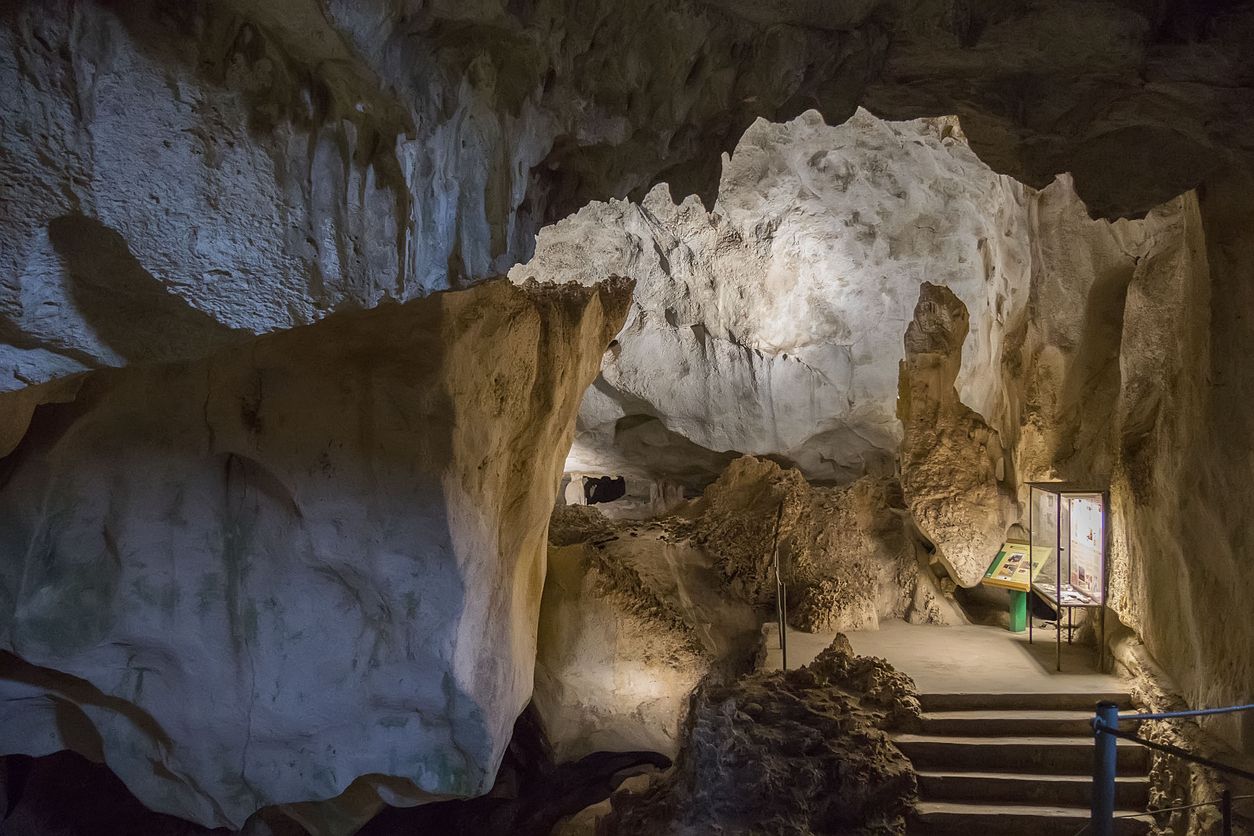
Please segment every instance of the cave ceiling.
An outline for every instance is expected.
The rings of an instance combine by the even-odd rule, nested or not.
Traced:
[[[467,79],[480,90],[490,88],[493,107],[517,113],[530,98],[555,122],[552,147],[534,169],[534,197],[546,222],[565,216],[591,199],[642,194],[656,181],[670,182],[676,195],[699,193],[710,206],[718,183],[718,151],[729,151],[755,117],[784,122],[813,107],[832,125],[844,121],[860,103],[885,119],[958,114],[976,152],[995,169],[1038,187],[1069,170],[1094,216],[1138,215],[1251,153],[1254,12],[1249,4],[1217,2],[1004,2],[1000,0],[855,0],[851,2],[711,0],[677,3],[662,0],[517,0],[388,4],[295,0],[263,5],[235,1],[236,12],[266,28],[295,57],[308,64],[340,66],[344,85],[369,84],[370,75],[402,111],[425,99],[431,111],[450,105],[434,79]]]

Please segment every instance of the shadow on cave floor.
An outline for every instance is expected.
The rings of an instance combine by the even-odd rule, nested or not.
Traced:
[[[360,836],[418,836],[425,833],[446,836],[547,836],[561,819],[607,798],[625,778],[671,766],[668,757],[652,752],[596,752],[572,763],[556,764],[530,705],[515,725],[514,734],[492,791],[480,798],[447,801],[408,808],[386,808],[359,831]],[[15,755],[0,757],[0,836],[231,836],[236,832],[225,828],[212,829],[146,808],[107,767],[68,750],[42,757]],[[271,836],[305,836],[307,830],[274,808],[259,812],[241,833]]]
[[[227,829],[209,829],[197,824],[149,810],[130,793],[120,779],[102,764],[95,763],[74,752],[63,751],[37,758],[10,754],[0,759],[0,836],[200,836],[230,836]],[[289,830],[273,830],[273,836],[303,836],[303,829],[296,827]]]
[[[362,829],[358,836],[398,836],[402,834],[473,834],[485,836],[548,836],[559,821],[607,798],[625,778],[654,770],[670,768],[671,759],[654,752],[596,752],[570,763],[556,764],[532,707],[528,706],[515,725],[514,734],[492,791],[488,795],[475,799],[440,802],[412,808],[386,808]]]
[[[974,624],[942,626],[916,625],[896,620],[882,622],[878,630],[845,632],[857,654],[885,658],[892,666],[913,678],[921,693],[961,691],[999,693],[1042,693],[1072,691],[1121,691],[1122,679],[1097,671],[1097,651],[1092,645],[1062,642],[1062,672],[1055,670],[1056,634],[1038,619],[1033,643],[1029,643],[1027,633],[1012,633],[1001,627]],[[788,636],[789,668],[806,664],[831,643],[834,634],[790,631]],[[763,667],[771,669],[779,668],[779,651],[769,651]],[[778,646],[768,639],[768,648]]]

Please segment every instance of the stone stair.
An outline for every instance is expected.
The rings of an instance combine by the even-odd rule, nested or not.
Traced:
[[[908,833],[933,835],[1014,834],[1018,836],[1072,836],[1089,822],[1094,748],[1090,723],[1097,701],[1109,700],[1130,708],[1127,693],[932,693],[920,695],[924,713],[921,727],[914,733],[897,735],[894,742],[913,763],[918,775],[919,799]],[[1148,801],[1149,750],[1120,740],[1116,797],[1117,814],[1144,811]],[[1144,834],[1150,830],[1147,820],[1116,820],[1117,834]]]

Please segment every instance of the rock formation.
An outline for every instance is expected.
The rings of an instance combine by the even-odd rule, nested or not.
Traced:
[[[486,790],[531,683],[547,519],[581,394],[601,363],[598,385],[584,397],[574,471],[657,481],[702,489],[742,452],[778,457],[842,491],[769,474],[770,489],[683,529],[745,602],[764,600],[768,503],[786,499],[790,570],[808,587],[797,613],[805,625],[867,623],[873,611],[927,613],[909,510],[959,583],[972,584],[1016,511],[1002,504],[1032,478],[1110,482],[1113,611],[1142,637],[1193,706],[1246,700],[1254,686],[1248,522],[1254,439],[1249,409],[1254,137],[1254,6],[1226,3],[1039,2],[652,0],[10,1],[0,8],[0,634],[3,692],[0,750],[46,753],[66,746],[104,760],[148,806],[211,825],[237,826],[259,805],[282,804],[313,829],[351,830],[369,808]],[[600,199],[632,199],[595,205],[542,237],[527,276],[599,281],[613,264],[644,279],[627,325],[621,285],[595,291],[470,287],[531,258],[536,231]],[[580,596],[662,546],[628,548],[579,546]],[[902,332],[922,281],[935,283],[906,343],[900,432],[889,409]],[[589,602],[590,642],[632,623],[610,598]],[[1223,717],[1210,727],[1249,751],[1254,728]],[[702,723],[738,739],[737,722],[708,704]],[[886,118],[930,118],[908,126],[878,123],[859,104]],[[960,306],[969,314],[969,343],[956,338]],[[891,477],[900,440],[902,506]]]
[[[731,677],[746,669],[763,620],[775,605],[774,547],[777,541],[793,605],[790,614],[793,625],[804,630],[874,629],[882,618],[907,618],[916,622],[949,623],[960,619],[951,600],[936,586],[921,540],[910,525],[895,480],[866,478],[846,489],[813,487],[795,470],[783,470],[774,462],[745,457],[736,460],[700,499],[679,507],[672,516],[646,521],[611,521],[593,507],[557,507],[550,525],[549,572],[542,601],[534,703],[558,761],[566,762],[594,752],[651,749],[673,757],[677,753],[692,691],[708,676]]]
[[[1197,706],[1243,702],[1254,686],[1250,660],[1254,637],[1247,620],[1220,615],[1240,612],[1251,591],[1240,544],[1250,471],[1244,452],[1254,435],[1239,407],[1248,376],[1241,359],[1250,340],[1243,320],[1248,298],[1245,288],[1254,260],[1247,233],[1254,212],[1241,184],[1250,180],[1238,170],[1229,179],[1164,204],[1139,221],[1095,222],[1042,192],[1031,297],[1004,372],[1020,417],[1013,447],[1019,481],[1057,478],[1111,485],[1111,606],[1122,622],[1133,628],[1178,686],[1186,704]],[[1249,750],[1254,733],[1234,718],[1216,718],[1206,723],[1222,738]]]
[[[677,480],[698,491],[715,477],[735,453],[770,455],[795,463],[809,479],[850,481],[866,473],[891,474],[902,432],[894,408],[903,332],[924,278],[949,286],[972,311],[973,326],[958,385],[976,409],[987,412],[1000,403],[1001,328],[1005,317],[1022,304],[1029,273],[1027,188],[993,172],[973,155],[953,118],[888,124],[861,110],[843,125],[828,127],[814,111],[784,125],[755,122],[724,163],[717,204],[710,214],[693,198],[676,205],[665,186],[651,191],[640,205],[622,201],[590,204],[572,217],[540,231],[534,260],[511,271],[513,277],[588,282],[608,273],[631,275],[638,281],[632,313],[583,404],[568,470]]]
[[[950,624],[964,621],[951,597],[943,592],[931,567],[931,560],[906,507],[899,482],[893,478],[864,477],[846,489],[814,488],[814,545],[791,570],[795,591],[790,602],[790,624],[808,632],[876,628],[883,619],[903,618],[913,623]]]
[[[911,681],[879,659],[854,656],[844,636],[840,637],[809,666],[783,672],[755,673],[729,683],[710,682],[697,693],[684,751],[669,779],[640,794],[620,793],[612,797],[613,812],[602,824],[606,834],[680,834],[684,833],[767,834],[866,832],[904,832],[904,818],[915,791],[915,775],[907,759],[890,743],[884,729],[908,727],[920,714]]]
[[[570,761],[597,751],[651,750],[674,757],[691,693],[710,670],[744,666],[758,633],[758,618],[749,606],[728,600],[711,559],[702,549],[680,538],[669,521],[638,523],[609,521],[593,508],[558,507],[550,527],[549,569],[542,600],[534,702],[558,762]]]
[[[953,605],[938,588],[922,543],[909,518],[895,479],[866,477],[845,489],[811,486],[796,469],[784,470],[772,461],[744,457],[732,463],[689,512],[688,535],[713,556],[731,594],[762,607],[775,608],[776,581],[774,563],[777,548],[783,577],[790,591],[790,624],[804,630],[864,629],[877,627],[880,618],[906,618],[915,622],[949,623],[957,618]]]
[[[964,586],[976,585],[1003,541],[1007,525],[999,481],[1005,469],[999,435],[973,410],[962,403],[954,387],[968,330],[968,312],[962,302],[949,289],[926,282],[922,285],[913,320],[906,330],[898,409],[904,430],[901,454],[902,486],[906,502],[920,529],[931,539],[953,580]]]
[[[515,719],[530,697],[547,523],[580,397],[625,312],[631,282],[614,280],[593,288],[490,283],[465,291],[329,317],[321,323],[255,339],[202,360],[94,373],[71,404],[41,407],[39,420],[4,464],[0,492],[0,645],[6,650],[1,751],[38,755],[88,742],[146,806],[208,825],[238,827],[259,807],[345,797],[343,815],[368,815],[383,800],[393,804],[477,794],[490,788]]]
[[[759,7],[737,0],[684,3],[546,0],[520,8],[499,0],[449,6],[292,0],[261,4],[196,0],[171,10],[157,0],[120,4],[24,0],[7,5],[0,28],[0,131],[7,210],[0,234],[0,310],[5,318],[4,390],[91,369],[312,321],[329,310],[415,296],[500,272],[528,256],[534,231],[597,198],[642,194],[664,180],[677,196],[716,193],[719,159],[757,118],[784,120],[815,107],[831,125],[845,122],[860,101],[890,119],[957,113],[976,153],[995,169],[1039,187],[1068,170],[1092,211],[1109,216],[1140,213],[1251,155],[1250,55],[1242,38],[1254,11],[1171,4],[1132,8],[1112,0],[1086,4],[1082,20],[1062,2],[985,9],[942,2],[869,2],[818,11],[795,1]],[[165,315],[144,323],[154,339],[137,340],[115,324],[138,306]],[[83,266],[108,264],[107,281]]]

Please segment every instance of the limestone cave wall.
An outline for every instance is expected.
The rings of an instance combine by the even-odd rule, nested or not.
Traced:
[[[1036,205],[1036,268],[1018,350],[1007,352],[1006,378],[1016,388],[1019,419],[1014,455],[1019,481],[1054,478],[1110,484],[1112,504],[1112,607],[1123,622],[1135,630],[1192,707],[1245,702],[1254,688],[1254,673],[1249,662],[1254,633],[1240,603],[1251,593],[1246,515],[1253,430],[1243,408],[1243,393],[1249,386],[1246,284],[1254,277],[1254,209],[1247,194],[1248,174],[1233,171],[1159,207],[1141,221],[1097,222],[1059,205],[1047,189]],[[1229,742],[1249,750],[1254,739],[1249,726],[1231,718],[1211,721],[1210,728]]]
[[[479,794],[490,788],[516,719],[531,695],[548,520],[580,397],[625,313],[631,283],[619,279],[593,288],[488,283],[463,291],[332,316],[314,325],[268,335],[199,360],[92,374],[70,404],[44,405],[26,438],[0,465],[0,646],[3,650],[0,750],[35,755],[71,748],[105,762],[148,807],[210,826],[239,828],[260,807],[338,799],[324,809],[292,808],[316,832],[350,832],[380,807]]]
[[[0,234],[5,390],[140,358],[175,359],[204,344],[309,322],[340,306],[368,306],[387,296],[402,299],[499,273],[529,256],[535,231],[596,199],[643,195],[657,182],[669,182],[676,198],[698,193],[712,206],[720,177],[718,152],[731,150],[755,119],[787,120],[813,107],[839,125],[862,103],[890,119],[956,113],[978,156],[994,168],[1039,188],[1067,170],[1092,212],[1109,216],[1142,213],[1251,153],[1251,53],[1245,46],[1254,13],[1243,6],[1104,2],[1023,4],[871,1],[821,10],[798,0],[763,6],[732,0],[630,0],[442,3],[312,0],[108,4],[91,0],[13,1],[0,9],[0,104],[8,116],[0,126],[6,219]],[[143,340],[112,324],[137,310],[162,314]]]
[[[377,805],[486,791],[531,685],[547,519],[577,414],[585,469],[633,461],[643,474],[704,486],[740,451],[776,456],[820,480],[889,479],[900,434],[893,409],[902,338],[924,281],[950,287],[972,326],[947,386],[948,411],[994,430],[1005,461],[980,472],[1013,499],[1028,478],[1108,478],[1114,495],[1115,612],[1136,630],[1195,705],[1248,698],[1252,685],[1246,509],[1253,428],[1244,409],[1254,255],[1248,165],[1254,146],[1254,11],[1247,4],[868,0],[844,5],[734,0],[290,0],[169,3],[11,0],[0,5],[0,619],[8,752],[73,748],[105,761],[147,805],[207,824],[236,826],[261,805],[286,804],[313,829],[346,830]],[[624,285],[542,291],[483,281],[536,256],[520,273],[587,283],[614,272],[642,274],[626,330]],[[1249,749],[1254,732],[1229,720],[1215,725]],[[906,504],[924,483],[902,473]],[[378,699],[344,701],[346,682]]]
[[[589,283],[608,272],[634,276],[638,283],[631,315],[583,404],[568,470],[677,480],[699,490],[715,478],[737,453],[769,454],[796,464],[809,479],[848,482],[868,472],[891,475],[903,433],[895,409],[902,338],[923,280],[945,285],[962,299],[971,315],[971,337],[959,358],[958,388],[975,408],[989,413],[1000,404],[1002,328],[1025,303],[1029,275],[1028,188],[994,172],[972,154],[955,119],[886,122],[860,110],[846,123],[829,127],[815,111],[783,125],[756,122],[724,162],[717,202],[709,213],[693,197],[676,205],[666,187],[658,186],[640,202],[595,203],[539,233],[535,258],[510,275]]]

